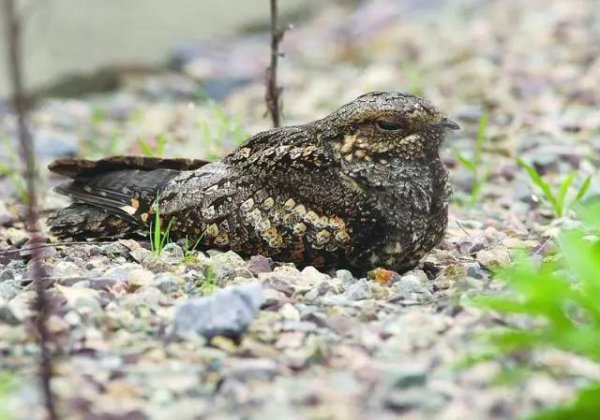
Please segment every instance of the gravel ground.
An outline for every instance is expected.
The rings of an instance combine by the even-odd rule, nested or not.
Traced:
[[[600,194],[600,6],[595,0],[408,2],[405,9],[390,1],[363,1],[355,10],[329,4],[316,17],[286,34],[281,72],[286,123],[304,122],[323,116],[348,99],[370,90],[406,90],[421,94],[460,121],[463,130],[448,139],[444,153],[453,178],[455,197],[446,238],[415,270],[399,275],[355,279],[346,269],[323,274],[310,266],[302,270],[258,256],[245,260],[233,253],[191,251],[170,243],[159,257],[150,251],[147,243],[128,240],[110,243],[48,244],[43,253],[54,309],[48,326],[56,338],[54,389],[66,418],[266,418],[360,419],[365,418],[454,419],[512,419],[572,397],[577,381],[555,379],[550,372],[568,369],[591,378],[600,378],[600,367],[575,356],[553,351],[534,353],[535,363],[548,369],[512,387],[493,386],[498,374],[512,367],[507,360],[490,361],[464,370],[456,367],[467,356],[482,350],[477,334],[506,321],[496,314],[484,313],[469,304],[470,297],[503,287],[490,277],[490,269],[509,264],[515,249],[525,246],[543,259],[550,240],[566,220],[554,220],[514,161],[517,156],[531,163],[553,184],[570,171],[578,171],[577,185],[588,175],[594,176],[589,195]],[[40,162],[67,155],[94,157],[119,153],[141,153],[140,138],[153,148],[162,134],[166,140],[165,155],[216,159],[229,151],[249,134],[267,128],[262,81],[267,45],[263,36],[249,36],[242,39],[177,47],[172,56],[179,70],[155,74],[124,74],[120,91],[70,100],[47,100],[37,106],[31,117]],[[17,176],[3,176],[0,185],[0,369],[15,373],[16,387],[3,404],[15,418],[39,418],[43,415],[34,377],[36,352],[30,305],[34,298]],[[478,200],[468,205],[472,175],[455,160],[456,153],[473,154],[478,122],[485,111],[490,117],[481,169],[491,171]],[[42,172],[43,209],[50,211],[67,203],[49,189],[58,181]],[[15,119],[0,108],[0,135],[5,143],[13,141]],[[17,162],[13,147],[4,147],[0,158],[9,168]],[[220,102],[202,101],[198,83]]]

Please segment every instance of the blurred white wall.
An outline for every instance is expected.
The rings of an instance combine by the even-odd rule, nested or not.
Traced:
[[[269,0],[20,0],[19,6],[28,16],[25,35],[25,75],[28,88],[36,88],[57,80],[68,74],[91,71],[103,66],[118,64],[156,64],[164,61],[172,47],[180,41],[201,40],[234,34],[236,29],[249,22],[267,21],[269,14]],[[6,97],[9,91],[6,63],[5,27],[0,27],[0,98]],[[293,12],[297,8],[307,6],[307,1],[289,0],[278,0],[281,13]]]

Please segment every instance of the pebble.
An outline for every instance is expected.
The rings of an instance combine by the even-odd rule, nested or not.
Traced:
[[[184,253],[181,247],[175,243],[169,243],[164,246],[161,252],[160,257],[166,262],[170,264],[176,264],[181,263],[184,257]]]
[[[232,251],[221,252],[209,249],[208,254],[211,258],[211,262],[214,275],[218,279],[220,283],[225,283],[232,280],[237,276],[251,278],[252,274],[246,267],[246,262],[236,253]]]
[[[154,282],[156,286],[162,293],[167,294],[175,292],[179,290],[179,279],[174,274],[166,272],[167,273],[161,273],[154,276]]]
[[[395,292],[393,300],[397,300],[398,299],[406,304],[422,304],[432,299],[432,293],[424,283],[423,278],[416,274],[412,273],[401,276],[401,278],[392,285],[392,290]]]
[[[505,266],[509,265],[511,260],[510,251],[505,247],[501,246],[497,246],[492,248],[482,250],[477,253],[476,257],[480,264],[484,267],[490,268],[500,266]]]
[[[261,273],[268,273],[272,271],[271,262],[269,258],[264,257],[260,255],[256,255],[251,257],[247,264],[247,269],[255,276]]]
[[[363,278],[351,284],[345,289],[344,296],[347,300],[353,301],[358,300],[370,299],[371,295],[370,283],[364,278]]]
[[[231,337],[237,337],[243,334],[254,319],[264,300],[261,283],[254,282],[247,284],[223,289],[218,291],[213,296],[193,299],[189,300],[178,307],[175,314],[175,331],[179,336],[184,337],[192,333],[196,333],[208,339],[220,335]]]

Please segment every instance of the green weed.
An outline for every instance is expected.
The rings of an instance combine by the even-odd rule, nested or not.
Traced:
[[[183,248],[184,257],[183,262],[184,264],[188,264],[196,262],[197,258],[194,254],[194,252],[201,242],[204,236],[204,231],[197,240],[192,245],[187,236],[184,240],[182,248]]]
[[[487,130],[489,123],[489,115],[485,112],[480,118],[477,132],[474,152],[472,159],[454,150],[455,158],[471,173],[473,179],[470,194],[469,204],[474,205],[478,200],[481,194],[483,187],[487,181],[491,172],[489,167],[483,168],[483,158],[484,144],[487,134]]]
[[[170,219],[165,230],[163,232],[162,225],[162,221],[160,215],[160,208],[157,199],[154,205],[153,204],[154,216],[153,221],[150,225],[150,236],[151,250],[159,258],[163,250],[169,239],[171,229],[174,218]]]
[[[532,184],[538,188],[542,193],[542,197],[552,208],[556,216],[560,218],[566,214],[571,209],[573,205],[579,203],[584,197],[590,185],[591,180],[590,176],[586,177],[581,185],[577,190],[573,198],[568,200],[569,193],[577,176],[577,172],[571,172],[562,179],[556,191],[553,191],[550,185],[542,177],[533,166],[518,158],[517,161],[518,165],[526,171]]]
[[[507,282],[508,292],[501,295],[477,297],[474,303],[481,308],[520,317],[530,328],[509,325],[490,332],[484,336],[489,347],[486,354],[475,357],[473,361],[496,359],[500,356],[520,355],[530,350],[556,349],[585,357],[596,363],[600,362],[600,263],[600,202],[585,207],[578,213],[582,220],[580,227],[562,232],[557,239],[557,253],[537,265],[523,253],[512,267],[499,271],[496,275]],[[600,380],[593,380],[583,387],[572,402],[538,412],[531,417],[536,420],[563,419],[593,419],[600,413]],[[521,356],[516,370],[532,371]],[[566,372],[573,377],[577,372]]]
[[[218,285],[218,281],[211,266],[206,267],[206,273],[204,278],[201,283],[200,289],[204,295],[209,295],[213,293],[216,289]]]
[[[145,156],[152,157],[163,157],[165,148],[167,141],[166,135],[162,134],[156,137],[155,145],[153,148],[145,139],[139,139],[138,144],[142,150]]]

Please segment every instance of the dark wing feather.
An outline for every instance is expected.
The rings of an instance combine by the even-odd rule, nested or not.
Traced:
[[[71,178],[84,177],[115,171],[127,169],[137,169],[147,171],[158,169],[169,169],[177,171],[193,170],[201,167],[211,162],[197,159],[168,159],[139,156],[114,156],[94,161],[86,159],[71,158],[59,159],[52,162],[48,167],[51,172]]]
[[[149,212],[154,201],[159,193],[169,181],[182,171],[196,169],[210,163],[206,161],[190,159],[170,159],[152,158],[141,156],[116,156],[95,161],[84,159],[67,158],[54,161],[49,166],[50,171],[73,179],[58,186],[55,191],[72,198],[75,202],[88,204],[135,224],[145,224],[145,219],[142,215]]]

